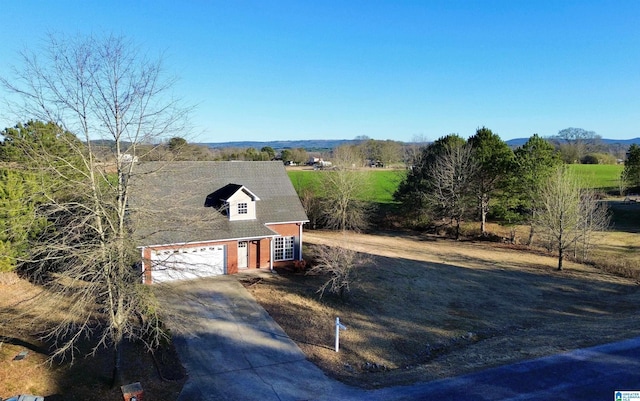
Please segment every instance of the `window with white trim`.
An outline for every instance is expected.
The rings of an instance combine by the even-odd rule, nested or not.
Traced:
[[[238,214],[248,214],[248,204],[243,202],[244,203],[238,203]]]
[[[290,260],[294,260],[294,236],[287,237],[276,237],[274,240],[274,261]]]

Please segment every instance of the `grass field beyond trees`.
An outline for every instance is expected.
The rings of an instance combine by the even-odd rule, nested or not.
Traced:
[[[366,199],[361,200],[378,203],[393,203],[393,194],[406,174],[406,170],[376,169],[367,169],[363,171],[363,179],[367,179],[370,184],[369,189],[366,193]],[[606,191],[617,190],[619,186],[619,181],[624,165],[594,165],[572,164],[574,165],[568,165],[570,170],[576,174],[585,187]],[[322,189],[319,184],[318,175],[324,171],[304,170],[297,169],[288,171],[289,176],[294,186],[299,193],[301,189],[307,188],[316,191],[320,196],[322,193]]]
[[[572,172],[576,174],[585,187],[603,190],[605,191],[618,189],[621,175],[625,165],[611,165],[589,164],[573,164],[568,166]]]
[[[405,170],[377,169],[367,169],[362,171],[362,177],[369,182],[367,190],[364,194],[365,198],[360,200],[371,202],[380,203],[389,203],[393,202],[393,194],[404,177]],[[308,189],[312,190],[319,196],[323,196],[323,189],[320,183],[319,177],[325,171],[303,170],[297,169],[295,170],[289,170],[288,174],[296,190],[299,194],[304,189]]]

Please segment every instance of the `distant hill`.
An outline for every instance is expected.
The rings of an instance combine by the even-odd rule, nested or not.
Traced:
[[[286,141],[243,141],[214,143],[199,143],[212,148],[247,148],[252,147],[258,150],[265,146],[269,146],[276,150],[302,148],[308,151],[329,150],[342,145],[356,143],[356,140],[294,140]]]
[[[244,141],[213,143],[199,143],[212,148],[247,148],[252,147],[258,150],[265,146],[269,146],[276,150],[302,148],[308,151],[319,151],[332,149],[341,145],[357,143],[359,141],[353,140],[306,140],[274,141]],[[620,139],[601,139],[606,144],[619,144],[623,146],[628,146],[632,144],[636,144],[640,145],[640,137],[637,138],[624,140]],[[514,148],[521,146],[530,138],[514,138],[506,141],[507,145]]]
[[[640,145],[640,137],[636,138],[630,139],[627,140],[613,139],[602,139],[603,142],[607,144],[619,144],[627,146],[631,146],[629,145],[634,144]]]
[[[640,145],[640,137],[636,138],[630,139],[609,139],[603,138],[602,141],[603,143],[608,145],[617,144],[624,146],[629,146],[632,144],[636,144]],[[521,146],[527,142],[529,138],[514,138],[516,139],[507,140],[506,143],[509,146],[513,148]]]
[[[516,139],[507,140],[506,143],[508,146],[514,148],[519,147],[526,143],[527,142],[529,138],[514,138]]]

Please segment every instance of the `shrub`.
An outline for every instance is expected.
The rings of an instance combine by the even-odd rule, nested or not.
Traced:
[[[370,262],[369,258],[353,250],[340,247],[319,245],[314,247],[315,259],[315,264],[308,270],[307,274],[316,274],[328,277],[317,291],[321,299],[326,291],[337,296],[341,299],[346,299],[350,293],[351,287],[356,278],[356,271],[358,267]]]

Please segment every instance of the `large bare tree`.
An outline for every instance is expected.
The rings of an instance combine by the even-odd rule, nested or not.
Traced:
[[[344,145],[334,150],[333,164],[334,168],[330,170],[320,172],[322,175],[320,181],[323,188],[322,211],[324,225],[329,228],[341,230],[353,230],[358,231],[367,227],[370,212],[370,208],[362,199],[365,192],[368,188],[370,180],[367,172],[362,171],[357,168],[362,159],[356,148],[348,145]]]
[[[434,163],[429,173],[432,186],[432,190],[425,194],[431,207],[437,215],[448,218],[455,227],[455,238],[460,239],[460,224],[463,218],[467,216],[474,203],[474,193],[473,184],[478,165],[473,156],[473,150],[469,144],[459,144],[445,147],[444,151],[436,156]]]
[[[114,350],[113,384],[121,380],[121,346],[125,338],[139,338],[151,347],[164,335],[158,324],[157,306],[150,292],[140,285],[139,273],[132,268],[137,257],[127,221],[130,184],[140,149],[149,149],[148,144],[184,134],[189,110],[172,95],[175,79],[165,74],[161,58],[149,57],[134,43],[121,36],[88,36],[68,37],[51,35],[42,48],[22,53],[11,77],[3,77],[1,81],[14,100],[10,105],[18,120],[34,119],[53,123],[78,137],[81,141],[72,141],[62,135],[57,138],[67,142],[68,156],[31,150],[40,160],[33,168],[56,179],[44,181],[52,187],[41,190],[45,198],[37,212],[49,221],[52,228],[33,242],[29,259],[22,262],[31,267],[31,273],[47,272],[45,299],[37,301],[54,309],[64,305],[67,312],[47,335],[55,341],[55,355],[73,355],[79,339],[90,333],[97,334],[95,349],[106,345]],[[106,143],[113,154],[108,164],[97,156]],[[57,185],[71,187],[74,191],[55,191]]]
[[[560,166],[544,183],[540,189],[539,209],[536,215],[536,221],[543,234],[548,236],[552,247],[558,251],[558,270],[562,270],[566,252],[572,247],[582,246],[585,258],[592,244],[592,236],[595,232],[606,229],[609,223],[606,207],[599,202],[592,191],[582,189],[578,180],[566,167]]]
[[[576,242],[574,254],[576,258],[580,257],[584,261],[588,261],[590,252],[594,247],[599,234],[609,228],[611,219],[609,210],[605,203],[600,200],[598,195],[594,189],[583,189],[580,200],[581,209],[581,231]]]

